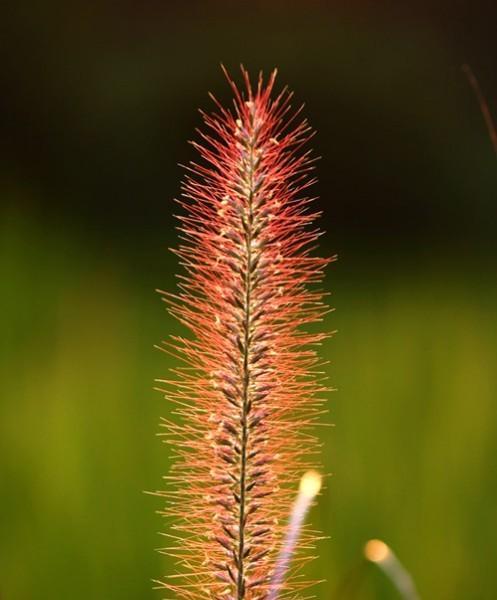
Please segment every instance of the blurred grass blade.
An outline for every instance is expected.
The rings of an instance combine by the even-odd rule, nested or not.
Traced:
[[[385,573],[404,600],[420,600],[413,580],[410,574],[387,544],[380,540],[372,539],[367,542],[364,548],[364,554],[367,560],[375,564]]]
[[[497,129],[494,121],[487,101],[482,91],[478,81],[470,66],[464,63],[462,69],[475,93],[480,106],[481,112],[485,121],[494,150],[497,156]]]
[[[292,559],[298,546],[299,539],[304,521],[306,516],[321,488],[322,482],[322,476],[314,470],[310,470],[303,475],[300,482],[299,491],[293,505],[287,529],[282,548],[276,562],[275,570],[271,580],[268,600],[277,600],[290,565]]]

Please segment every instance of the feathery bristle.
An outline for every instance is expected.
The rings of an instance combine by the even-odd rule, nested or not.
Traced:
[[[192,339],[177,337],[161,347],[182,359],[184,365],[174,370],[175,381],[160,380],[174,387],[165,394],[177,407],[180,424],[164,421],[166,440],[173,445],[175,462],[169,477],[170,489],[159,493],[167,499],[165,514],[172,518],[172,545],[163,551],[176,557],[180,573],[158,584],[184,599],[259,600],[267,598],[293,500],[295,485],[305,470],[316,466],[317,441],[309,430],[322,412],[321,393],[327,390],[315,349],[328,334],[304,332],[303,325],[321,320],[326,311],[322,291],[314,289],[330,259],[313,257],[311,247],[321,233],[310,226],[319,214],[312,210],[312,198],[305,196],[314,162],[309,152],[301,149],[313,134],[305,120],[299,122],[290,105],[291,94],[285,90],[272,97],[276,71],[264,82],[261,74],[254,89],[243,67],[244,92],[229,79],[234,95],[234,109],[228,111],[217,102],[217,113],[202,116],[208,131],[199,132],[203,143],[192,142],[202,161],[190,165],[182,190],[183,216],[179,217],[182,243],[176,251],[185,270],[176,295],[162,292],[172,314],[193,333]],[[296,599],[306,584],[290,575],[282,591]],[[313,534],[304,531],[299,542],[303,550],[311,545]]]

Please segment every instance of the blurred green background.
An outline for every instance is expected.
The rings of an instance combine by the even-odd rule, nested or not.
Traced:
[[[372,536],[386,540],[410,569],[425,600],[497,599],[497,477],[496,270],[497,165],[476,101],[459,67],[471,63],[490,102],[497,105],[497,6],[482,2],[290,2],[64,2],[31,0],[3,7],[0,68],[0,316],[0,599],[7,600],[160,598],[150,582],[173,568],[152,549],[161,545],[160,501],[141,492],[162,487],[161,476],[168,471],[168,451],[155,436],[160,415],[168,415],[171,407],[152,389],[154,378],[166,375],[171,361],[152,346],[180,328],[166,314],[153,288],[174,289],[175,258],[166,249],[175,242],[172,198],[178,194],[181,169],[175,165],[195,157],[187,142],[200,122],[196,107],[209,108],[208,89],[225,101],[230,93],[218,66],[222,60],[234,74],[240,61],[253,71],[279,66],[281,84],[289,83],[318,133],[313,145],[320,156],[318,191],[327,233],[322,252],[339,252],[339,262],[330,269],[326,284],[336,308],[327,325],[340,333],[323,348],[337,392],[330,395],[332,429],[323,430],[325,469],[333,474],[311,518],[330,538],[319,545],[319,558],[307,569],[310,575],[328,580],[314,591],[319,599],[333,600],[342,581],[358,568],[358,589],[346,598],[390,600],[398,597],[375,567],[359,565],[363,543]]]

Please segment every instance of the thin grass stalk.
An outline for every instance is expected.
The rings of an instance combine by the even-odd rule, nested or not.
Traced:
[[[409,572],[389,546],[384,541],[373,539],[367,542],[364,548],[364,557],[372,563],[377,565],[380,569],[387,577],[396,589],[403,600],[420,600],[420,598],[413,579]]]
[[[494,151],[497,157],[497,128],[487,101],[478,81],[470,66],[465,63],[462,68],[474,92],[480,107],[480,108],[489,136]]]
[[[292,508],[284,539],[283,544],[276,562],[269,589],[268,600],[277,600],[282,589],[297,545],[302,532],[304,521],[310,508],[316,496],[320,492],[322,481],[321,475],[315,471],[308,471],[302,478],[300,482],[299,491]]]

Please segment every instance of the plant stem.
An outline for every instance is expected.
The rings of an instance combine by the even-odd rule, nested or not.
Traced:
[[[250,408],[250,368],[249,364],[250,352],[251,306],[251,282],[252,246],[254,177],[254,148],[257,141],[253,133],[249,147],[249,166],[247,175],[248,185],[248,191],[247,198],[248,204],[246,217],[247,225],[245,237],[246,243],[246,269],[244,281],[245,288],[243,362],[243,390],[241,424],[240,486],[239,533],[238,556],[237,600],[242,600],[245,596],[245,580],[244,557],[245,547],[246,491],[247,451],[248,443],[248,415]]]

